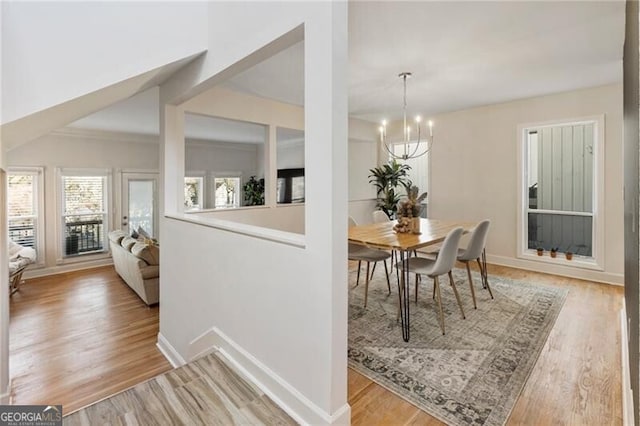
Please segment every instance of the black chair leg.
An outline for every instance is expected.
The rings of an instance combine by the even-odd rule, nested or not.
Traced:
[[[383,261],[385,269],[385,274],[388,286],[388,291],[390,295],[391,293],[390,282],[389,277],[389,273],[387,265],[386,260]]]

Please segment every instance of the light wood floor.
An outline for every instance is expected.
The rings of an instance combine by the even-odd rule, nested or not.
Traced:
[[[12,403],[17,404],[62,404],[64,415],[172,369],[156,347],[158,328],[158,306],[148,308],[118,276],[112,266],[28,280],[10,299],[10,372],[12,379]]]
[[[231,367],[226,359],[216,351],[187,364],[84,409],[78,411],[65,418],[65,426],[121,425],[194,425],[228,426],[265,425],[292,426],[298,424],[256,386],[250,383],[240,374]]]
[[[569,292],[563,308],[507,424],[514,425],[622,425],[620,312],[623,296],[623,288],[573,279],[489,265],[489,273],[542,284],[567,288]],[[352,411],[352,425],[439,425],[444,424],[358,373],[349,369],[348,396]]]
[[[63,404],[65,414],[169,370],[170,366],[155,347],[158,329],[158,307],[148,308],[118,277],[110,267],[31,280],[11,299],[11,375],[13,379],[13,403]],[[515,407],[508,424],[621,425],[621,381],[619,312],[622,302],[623,288],[490,265],[490,273],[569,289],[568,297],[538,361]],[[349,369],[349,402],[352,408],[352,425],[429,425],[442,423],[356,372]]]

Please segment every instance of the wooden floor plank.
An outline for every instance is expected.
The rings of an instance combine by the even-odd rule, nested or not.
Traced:
[[[63,404],[63,413],[68,413],[156,376],[172,368],[156,346],[159,323],[159,310],[157,306],[149,308],[118,276],[112,266],[28,280],[10,300],[10,371],[12,379],[12,402],[16,404]]]

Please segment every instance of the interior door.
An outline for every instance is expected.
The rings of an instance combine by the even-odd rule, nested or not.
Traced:
[[[158,214],[157,197],[158,177],[158,173],[123,173],[122,186],[122,212],[121,223],[122,229],[129,234],[133,230],[143,229],[155,239],[158,235]]]

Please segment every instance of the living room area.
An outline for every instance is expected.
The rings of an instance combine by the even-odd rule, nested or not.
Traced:
[[[108,397],[161,388],[170,401],[190,386],[168,389],[186,377],[199,381],[212,352],[226,361],[220,365],[248,381],[238,389],[251,389],[284,410],[263,418],[216,386],[202,393],[229,398],[235,421],[277,419],[313,424],[430,423],[466,424],[465,418],[502,423],[622,423],[627,402],[626,366],[620,355],[628,347],[621,318],[625,302],[623,166],[623,97],[624,2],[487,4],[356,2],[256,6],[249,14],[242,3],[163,4],[159,10],[126,3],[102,6],[111,12],[94,30],[78,23],[96,45],[114,25],[134,28],[136,19],[123,16],[125,9],[159,17],[144,36],[133,30],[116,41],[126,65],[143,67],[147,75],[130,69],[106,81],[86,63],[81,74],[95,74],[97,80],[81,88],[64,79],[65,65],[52,71],[77,98],[52,98],[50,107],[21,105],[15,92],[5,95],[18,103],[3,122],[1,165],[6,174],[7,239],[36,251],[11,298],[0,299],[9,344],[2,362],[11,381],[0,371],[0,380],[14,404],[63,404],[65,416],[79,409],[73,420],[109,413],[118,404]],[[375,181],[375,171],[395,163],[408,164],[406,177],[427,199],[419,214],[426,225],[445,220],[466,225],[461,249],[481,221],[491,221],[481,265],[458,263],[446,283],[441,300],[431,279],[411,280],[412,342],[404,338],[398,305],[407,286],[398,278],[403,262],[361,270],[349,253],[355,240],[346,219],[365,227],[375,223],[374,211],[393,209],[408,196],[403,192],[386,204]],[[7,31],[15,45],[31,38],[19,29],[38,7],[3,4],[3,20],[14,20]],[[493,372],[517,371],[507,385],[490,384],[475,373],[491,363]],[[49,9],[60,23],[92,12],[89,5]],[[127,37],[138,40],[154,53],[135,64],[139,54],[127,47]],[[514,326],[541,318],[535,338]],[[428,138],[426,155],[409,155],[422,136]],[[78,47],[60,38],[61,54],[72,56]],[[493,335],[522,345],[486,346]],[[384,144],[387,132],[406,136],[390,148]],[[450,410],[451,401],[465,403],[469,411]],[[369,245],[395,256],[397,247]],[[484,286],[486,269],[495,295]],[[110,59],[119,58],[114,49],[104,49]],[[200,415],[218,406],[208,401]],[[401,216],[395,212],[389,222],[390,229]],[[172,47],[156,54],[153,46]],[[512,363],[513,353],[527,355]],[[397,74],[413,73],[405,82]]]

